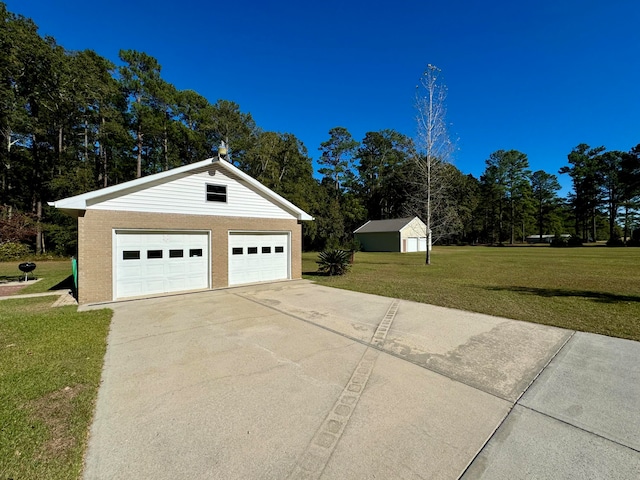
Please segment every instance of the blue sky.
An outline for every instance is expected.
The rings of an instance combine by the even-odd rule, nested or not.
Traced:
[[[120,48],[144,51],[160,60],[163,78],[181,89],[193,89],[214,102],[218,99],[235,100],[263,129],[296,134],[316,160],[319,146],[333,126],[345,126],[358,141],[369,131],[391,128],[413,137],[415,133],[413,100],[418,79],[428,63],[441,67],[449,93],[447,104],[452,137],[459,140],[454,162],[461,171],[479,176],[491,151],[514,148],[528,154],[532,171],[540,169],[556,174],[572,148],[581,142],[625,151],[640,143],[640,2],[634,0],[408,1],[263,1],[142,0],[89,2],[77,0],[7,0],[8,10],[34,19],[42,35],[50,35],[69,50],[91,49],[116,62]],[[559,175],[566,192],[570,179]]]

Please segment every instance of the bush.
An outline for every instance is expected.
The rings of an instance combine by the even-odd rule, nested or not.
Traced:
[[[560,247],[560,248],[569,246],[568,241],[558,234],[557,233],[551,241],[550,244],[551,247]]]
[[[620,237],[612,237],[607,241],[606,245],[609,247],[622,247],[625,245],[623,241]]]
[[[331,276],[344,274],[348,271],[350,264],[351,253],[347,251],[339,249],[332,249],[330,250],[325,250],[319,254],[319,260],[316,262],[319,266],[319,271],[327,274]]]
[[[8,242],[0,244],[0,261],[20,260],[31,255],[30,248],[26,245],[20,243],[12,242]]]
[[[568,239],[567,244],[568,246],[573,247],[583,246],[583,241],[580,237],[574,236],[572,236]]]

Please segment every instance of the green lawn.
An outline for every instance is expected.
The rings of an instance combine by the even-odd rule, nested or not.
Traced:
[[[621,248],[589,247],[568,249],[544,247],[479,247],[435,247],[432,254],[432,265],[424,266],[424,254],[375,253],[357,252],[352,270],[344,277],[325,277],[317,274],[317,253],[303,253],[303,276],[324,285],[460,309],[612,336],[640,340],[640,248]]]
[[[45,292],[68,279],[72,274],[72,267],[70,259],[60,260],[39,260],[35,259],[36,268],[33,272],[29,274],[29,279],[35,277],[41,279],[37,282],[27,282],[27,286],[19,291],[18,294],[38,293]],[[13,262],[0,262],[0,282],[17,281],[24,278],[24,274],[19,271],[18,266],[22,261],[15,261]]]
[[[52,308],[54,297],[3,300],[0,304],[0,479],[75,479],[80,477],[84,452],[98,388],[106,345],[106,338],[111,317],[111,310],[100,310],[78,313],[75,306]],[[43,279],[29,288],[33,292],[46,290],[70,275],[70,262],[38,262],[37,272]],[[12,275],[13,264],[0,264],[0,275]]]

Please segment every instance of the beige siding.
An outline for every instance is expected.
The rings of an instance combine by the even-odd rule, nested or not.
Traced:
[[[414,237],[423,238],[427,236],[426,226],[419,218],[415,218],[401,230],[401,240],[405,240],[410,237]]]
[[[261,231],[284,231],[291,232],[291,275],[293,279],[301,278],[301,226],[296,220],[234,217],[155,213],[96,210],[89,209],[78,218],[78,287],[79,303],[84,304],[113,300],[113,282],[112,267],[113,259],[112,246],[114,229],[157,230],[190,230],[211,231],[211,256],[212,288],[224,287],[228,285],[228,232],[232,230]]]
[[[103,200],[91,206],[90,209],[160,213],[189,214],[215,216],[246,217],[293,219],[294,215],[265,198],[258,192],[250,188],[238,178],[212,165],[208,170],[186,174],[182,177],[129,193],[120,193],[112,198]],[[227,187],[227,203],[210,202],[206,201],[206,184],[222,185]]]

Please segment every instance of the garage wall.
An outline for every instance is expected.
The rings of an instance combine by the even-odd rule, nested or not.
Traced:
[[[301,225],[295,220],[229,217],[215,217],[195,215],[130,212],[99,210],[87,210],[78,219],[78,300],[80,304],[110,301],[113,295],[112,250],[112,229],[201,230],[210,230],[212,239],[211,256],[212,288],[226,287],[228,283],[228,230],[265,231],[291,231],[291,275],[293,279],[301,278]]]
[[[400,232],[373,232],[371,233],[356,233],[355,238],[361,245],[363,251],[372,252],[400,252]]]
[[[401,242],[407,241],[407,247],[409,242],[408,238],[417,238],[418,248],[419,249],[415,251],[426,251],[426,241],[427,232],[426,225],[422,221],[415,217],[412,221],[401,230]],[[425,247],[421,250],[420,245],[424,245]]]

